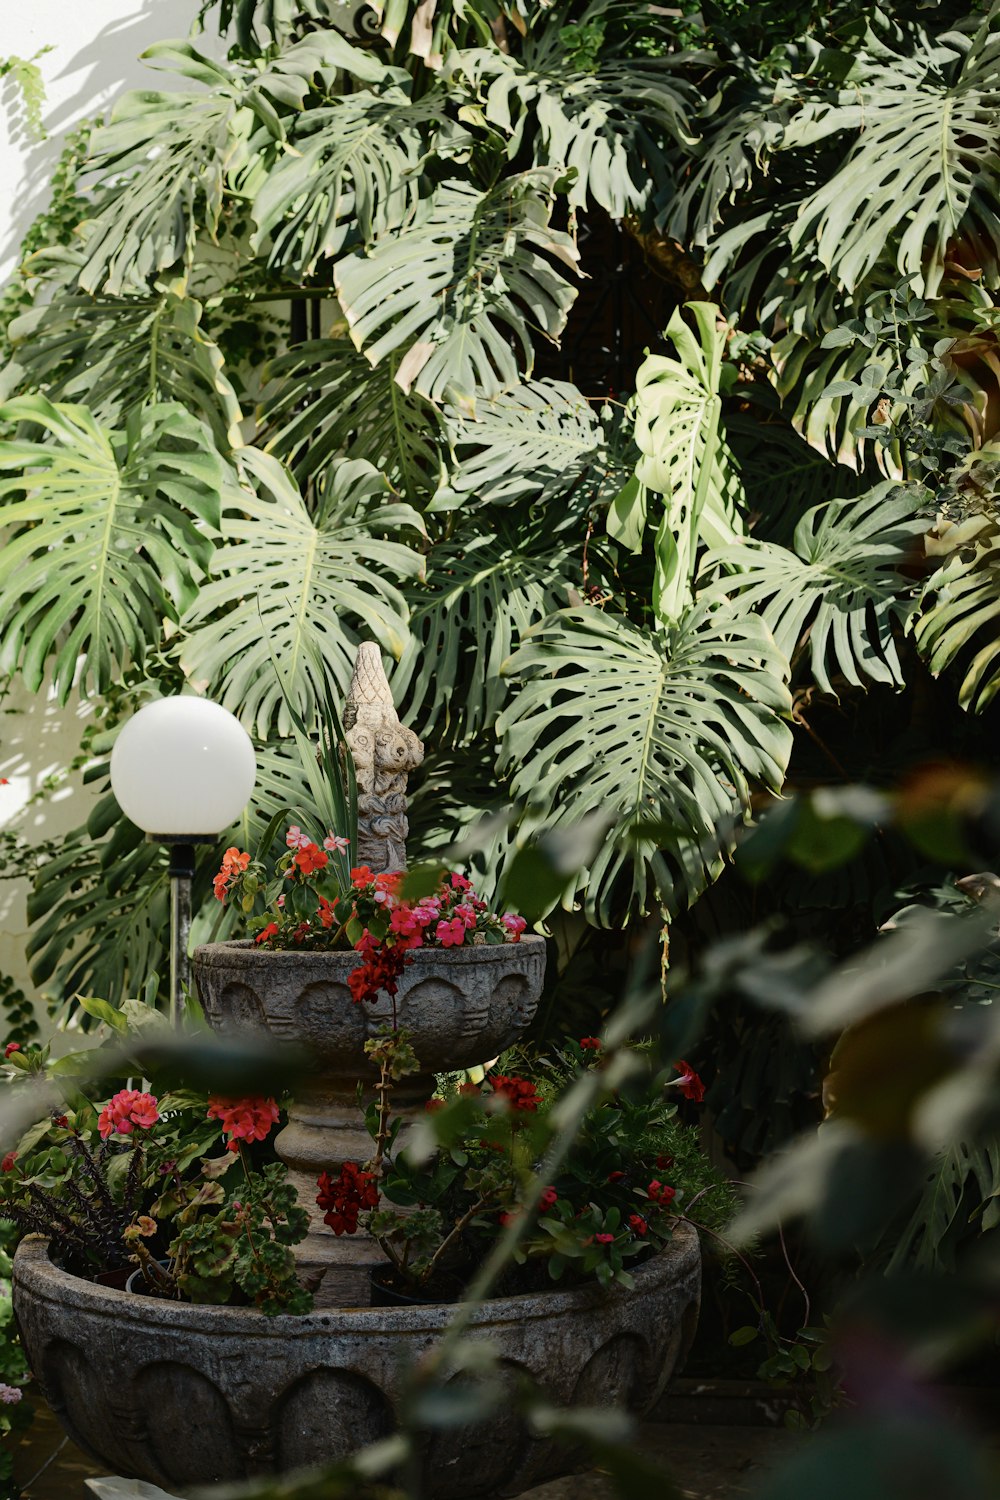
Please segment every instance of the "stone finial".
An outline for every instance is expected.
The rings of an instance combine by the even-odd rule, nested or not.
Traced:
[[[406,789],[408,773],[423,762],[423,745],[414,733],[400,724],[376,643],[366,642],[360,646],[344,709],[345,736],[355,762],[358,794],[358,858],[376,873],[406,868],[405,842],[408,830]]]

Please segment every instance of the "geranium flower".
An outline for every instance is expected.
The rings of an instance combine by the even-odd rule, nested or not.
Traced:
[[[435,938],[440,945],[444,947],[458,946],[464,943],[466,928],[460,917],[451,919],[439,921],[435,931]]]
[[[245,1140],[249,1143],[266,1138],[279,1117],[279,1110],[274,1098],[254,1097],[235,1099],[218,1096],[209,1096],[207,1118],[219,1119],[224,1134],[228,1136],[227,1149],[233,1152],[239,1151],[239,1140]]]
[[[308,835],[304,834],[298,825],[292,825],[287,829],[285,842],[288,848],[299,850],[308,847],[311,842]]]
[[[14,1168],[15,1163],[18,1157],[18,1153],[12,1150],[5,1155],[0,1162],[0,1172],[7,1173],[11,1172]]]
[[[120,1090],[108,1103],[99,1115],[98,1126],[101,1137],[106,1140],[113,1134],[130,1135],[136,1126],[144,1130],[152,1128],[160,1118],[157,1107],[157,1101],[153,1095],[135,1090]]]
[[[338,1178],[334,1180],[324,1171],[317,1180],[317,1205],[325,1210],[324,1221],[338,1235],[357,1233],[359,1213],[365,1210],[377,1208],[379,1201],[376,1175],[362,1170],[355,1162],[347,1161],[342,1164]]]
[[[668,1207],[676,1195],[676,1189],[655,1179],[647,1186],[647,1195],[651,1201],[663,1207]]]
[[[255,943],[259,945],[265,943],[278,934],[280,929],[277,923],[272,921],[263,928],[255,937]]]
[[[329,856],[314,843],[307,840],[305,844],[299,846],[293,858],[291,866],[287,873],[290,877],[296,869],[302,876],[308,876],[326,868],[329,862]]]
[[[534,1084],[527,1080],[515,1076],[497,1075],[489,1079],[495,1096],[504,1098],[515,1111],[535,1112],[541,1101]]]
[[[346,852],[350,846],[350,839],[344,836],[337,835],[329,831],[323,842],[323,848],[328,851],[333,852]]]

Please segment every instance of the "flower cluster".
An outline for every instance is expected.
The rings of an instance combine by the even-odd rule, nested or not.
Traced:
[[[329,950],[356,948],[362,955],[362,971],[352,984],[356,1000],[374,1000],[381,991],[391,994],[405,963],[403,953],[426,946],[450,947],[519,942],[527,922],[517,914],[492,915],[465,876],[455,871],[444,875],[434,893],[411,900],[404,898],[402,872],[375,873],[366,865],[349,868],[350,840],[330,831],[319,843],[294,823],[285,834],[286,853],[277,860],[272,880],[262,864],[234,847],[227,850],[213,885],[221,902],[234,901],[243,909],[256,945],[270,949],[295,948]],[[389,958],[389,949],[400,950]]]
[[[257,1097],[238,1099],[232,1099],[219,1096],[209,1096],[207,1118],[220,1120],[224,1134],[228,1137],[227,1149],[235,1153],[239,1151],[239,1140],[249,1142],[265,1140],[279,1117],[279,1109],[274,1099]]]
[[[212,881],[215,898],[224,903],[228,894],[246,871],[250,863],[250,855],[232,846],[225,851],[221,868]]]
[[[378,1208],[379,1198],[376,1174],[364,1170],[354,1162],[345,1161],[336,1180],[324,1171],[317,1180],[317,1205],[325,1210],[324,1221],[337,1236],[357,1233],[359,1216],[362,1211]]]
[[[101,1137],[106,1140],[113,1134],[130,1135],[137,1126],[142,1129],[149,1129],[157,1123],[160,1118],[155,1097],[151,1094],[134,1090],[121,1090],[108,1102],[99,1115],[98,1126]]]
[[[495,1075],[490,1078],[494,1096],[505,1101],[508,1106],[515,1111],[535,1112],[540,1102],[540,1097],[534,1084],[527,1080],[516,1076]]]

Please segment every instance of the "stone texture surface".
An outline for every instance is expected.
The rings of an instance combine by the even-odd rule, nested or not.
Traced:
[[[70,1438],[112,1471],[172,1490],[332,1461],[393,1430],[407,1367],[433,1345],[455,1312],[451,1305],[316,1312],[301,1318],[266,1318],[253,1310],[182,1305],[104,1288],[67,1274],[50,1261],[47,1241],[29,1237],[18,1250],[14,1270],[14,1307],[32,1370]],[[695,1231],[680,1225],[671,1246],[636,1271],[634,1289],[555,1291],[493,1300],[476,1311],[469,1337],[488,1341],[512,1379],[525,1373],[539,1383],[556,1405],[623,1405],[641,1416],[652,1408],[693,1337],[700,1296],[700,1251]],[[435,1432],[422,1455],[425,1491],[432,1500],[464,1500],[516,1494],[574,1467],[574,1455],[532,1435],[510,1406],[475,1424]]]
[[[264,952],[246,940],[198,946],[193,956],[193,972],[206,1016],[216,1032],[265,1035],[302,1046],[316,1061],[316,1072],[300,1087],[276,1147],[312,1220],[309,1236],[295,1251],[302,1275],[321,1276],[316,1298],[323,1307],[368,1305],[369,1267],[383,1262],[382,1254],[366,1234],[338,1238],[325,1226],[315,1203],[317,1177],[322,1170],[337,1172],[343,1160],[366,1161],[374,1150],[357,1100],[360,1082],[364,1105],[372,1100],[377,1070],[363,1055],[364,1041],[392,1020],[392,1002],[384,994],[374,1006],[353,1003],[347,977],[359,961],[355,952]],[[394,1110],[403,1116],[419,1114],[434,1089],[434,1072],[475,1066],[488,1061],[519,1039],[535,1013],[544,977],[545,940],[525,935],[518,944],[416,949],[400,981],[396,1004],[399,1025],[409,1033],[423,1073],[404,1079],[394,1090]]]
[[[355,763],[358,799],[358,861],[378,873],[405,870],[408,826],[406,797],[408,773],[422,764],[424,747],[414,732],[400,724],[377,645],[368,641],[359,647],[355,668],[344,707],[345,736]]]

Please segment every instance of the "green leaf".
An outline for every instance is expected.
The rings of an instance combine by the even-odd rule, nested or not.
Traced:
[[[48,442],[13,440],[1,443],[0,516],[13,530],[0,555],[0,671],[20,670],[30,691],[40,689],[52,656],[51,677],[59,700],[65,703],[76,679],[78,657],[84,657],[79,686],[102,692],[117,682],[124,666],[142,662],[149,648],[159,642],[164,618],[173,620],[196,592],[213,550],[209,534],[219,526],[219,496],[228,472],[203,427],[174,404],[134,410],[122,433],[103,429],[83,406],[55,405],[42,397],[23,397],[0,407],[0,422],[31,422],[48,433]]]
[[[659,619],[667,623],[675,621],[690,602],[700,545],[718,547],[737,542],[744,533],[742,498],[736,467],[719,427],[726,328],[719,325],[719,310],[709,303],[695,302],[685,305],[697,324],[694,332],[679,309],[672,317],[665,334],[676,347],[677,357],[649,355],[638,370],[633,405],[635,416],[635,440],[642,454],[635,471],[640,484],[663,497],[664,505],[654,541],[656,571],[652,603]]]
[[[328,107],[305,111],[290,141],[291,149],[265,176],[252,206],[256,229],[250,245],[255,252],[268,245],[268,263],[304,280],[312,275],[320,262],[336,256],[359,241],[366,245],[409,219],[417,202],[419,171],[424,149],[419,127],[439,120],[446,100],[435,91],[416,102],[399,88],[382,95],[366,90],[341,96]]]
[[[274,662],[280,663],[290,698],[309,714],[308,704],[323,700],[328,672],[342,692],[349,685],[360,626],[394,656],[401,655],[407,640],[407,607],[394,579],[419,576],[424,565],[419,553],[401,543],[384,539],[384,532],[407,528],[419,534],[423,522],[408,506],[385,504],[386,483],[368,463],[346,461],[333,470],[320,512],[313,518],[287,471],[273,458],[249,447],[239,455],[247,475],[257,487],[228,491],[223,545],[214,556],[211,581],[202,587],[184,622],[191,633],[181,652],[185,673],[267,739],[273,724],[288,727]],[[324,673],[317,681],[317,664],[321,659]]]
[[[964,674],[958,691],[962,708],[981,713],[1000,691],[1000,525],[992,513],[972,514],[956,522],[941,517],[927,540],[928,553],[943,560],[925,586],[922,599],[922,612],[915,628],[915,643],[935,676],[956,663]],[[974,478],[977,465],[969,473]]]
[[[921,32],[910,56],[897,52],[871,34],[855,61],[849,85],[834,103],[808,107],[788,131],[784,149],[799,150],[802,141],[836,140],[846,159],[799,206],[789,237],[792,249],[809,252],[845,289],[854,290],[890,250],[899,276],[912,277],[915,289],[931,297],[938,291],[952,244],[962,242],[964,254],[992,280],[998,271],[1000,171],[991,123],[1000,105],[1000,80],[996,64],[1000,17],[993,9],[971,39],[952,31],[935,37]]]
[[[812,674],[822,691],[836,694],[830,673],[837,672],[855,687],[870,681],[902,686],[903,678],[894,633],[905,627],[917,607],[913,582],[901,571],[928,525],[918,514],[928,499],[923,491],[888,483],[877,486],[860,499],[831,501],[808,512],[797,526],[792,549],[750,541],[711,553],[706,564],[732,570],[709,591],[709,598],[738,600],[741,608],[757,610],[773,632],[779,649],[791,660],[800,642],[807,638]]]
[[[422,204],[413,222],[377,242],[370,252],[357,251],[338,260],[334,269],[335,286],[355,344],[374,366],[397,350],[403,356],[394,378],[405,392],[413,388],[435,404],[480,393],[490,397],[518,383],[522,364],[529,374],[533,356],[529,328],[555,340],[561,333],[576,293],[546,257],[553,256],[574,271],[579,256],[570,235],[550,227],[552,182],[537,172],[508,178],[483,193],[459,179],[446,181]]]
[[[498,723],[513,794],[546,808],[550,828],[562,828],[600,810],[614,817],[613,831],[591,864],[586,890],[587,912],[607,923],[618,884],[620,900],[645,908],[650,896],[672,908],[695,897],[721,870],[735,819],[748,808],[751,782],[780,787],[790,750],[792,733],[782,719],[791,710],[783,680],[787,667],[766,629],[753,615],[738,618],[700,603],[662,634],[644,631],[628,621],[593,610],[563,611],[532,631],[505,670],[522,685]],[[642,828],[651,824],[675,829],[666,849]]]
[[[440,421],[436,409],[414,391],[405,394],[395,379],[400,357],[392,354],[374,369],[346,338],[330,338],[305,342],[286,351],[269,365],[266,374],[273,385],[262,406],[268,449],[290,466],[300,484],[320,481],[340,459],[365,460],[384,473],[391,484],[412,502],[433,495],[444,475],[439,436]]]
[[[153,299],[101,299],[78,293],[60,292],[50,301],[42,301],[12,321],[7,330],[24,380],[44,390],[51,401],[81,400],[101,424],[116,426],[137,406],[177,401],[211,429],[216,446],[222,451],[243,445],[239,424],[244,417],[219,348],[202,327],[202,305],[168,291]]]

